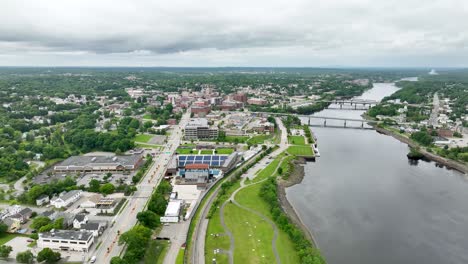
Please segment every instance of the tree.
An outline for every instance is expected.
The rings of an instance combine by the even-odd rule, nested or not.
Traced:
[[[91,192],[99,192],[100,186],[100,182],[98,180],[94,179],[93,179],[89,182],[89,186],[88,191]]]
[[[51,220],[47,217],[43,216],[35,217],[31,225],[31,228],[38,229],[39,229],[44,226],[51,224]]]
[[[104,194],[111,194],[115,191],[115,187],[114,185],[110,183],[105,183],[107,184],[102,185],[99,189],[100,192]]]
[[[117,256],[116,256],[112,258],[110,262],[110,264],[127,264],[127,262],[119,257]]]
[[[149,228],[153,229],[159,226],[160,224],[160,218],[158,215],[151,211],[147,210],[148,211],[139,212],[137,215],[137,219],[145,226]]]
[[[281,167],[279,167],[278,170],[277,170],[279,175],[282,175],[283,171],[283,168]]]
[[[59,252],[55,252],[49,248],[44,248],[39,252],[37,256],[37,261],[40,262],[46,261],[44,262],[46,263],[54,263],[58,262],[61,258],[61,254]]]
[[[0,224],[0,235],[6,233],[8,230],[8,226],[2,222]]]
[[[0,248],[0,258],[7,258],[12,250],[12,247],[7,245],[1,245]]]
[[[33,253],[29,250],[26,251],[17,253],[16,260],[17,262],[22,263],[26,263],[28,264],[33,263],[34,259],[34,257]]]

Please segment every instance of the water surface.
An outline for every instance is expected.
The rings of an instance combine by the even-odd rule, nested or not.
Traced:
[[[455,171],[437,167],[434,162],[420,162],[416,165],[411,165],[406,158],[408,147],[394,139],[371,130],[314,127],[313,131],[317,137],[321,156],[315,163],[306,163],[305,170],[306,175],[302,183],[287,189],[287,196],[315,237],[321,250],[329,264],[367,264],[422,263],[426,264],[455,263],[468,263],[468,182],[465,176]],[[391,84],[376,84],[374,88],[360,98],[378,100],[398,89]],[[316,114],[322,116],[336,116],[358,118],[364,111],[346,110],[332,110],[328,109]]]

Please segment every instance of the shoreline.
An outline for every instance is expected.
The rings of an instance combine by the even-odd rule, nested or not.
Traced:
[[[452,169],[457,171],[463,174],[468,174],[468,165],[452,160],[448,159],[427,151],[416,143],[409,139],[390,130],[383,128],[375,126],[374,128],[377,132],[394,138],[401,142],[406,144],[411,147],[416,148],[422,155],[428,159],[444,166],[448,169]]]
[[[312,244],[315,248],[319,249],[318,244],[312,233],[308,227],[304,223],[294,207],[291,204],[287,198],[285,189],[301,183],[305,175],[304,166],[302,166],[306,163],[306,159],[298,157],[293,161],[293,170],[287,180],[282,179],[278,181],[277,189],[278,191],[278,198],[282,209],[288,216],[295,225],[304,233],[306,237]]]

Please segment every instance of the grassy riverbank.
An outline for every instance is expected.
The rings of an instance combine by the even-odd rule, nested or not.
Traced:
[[[274,263],[279,261],[283,263],[309,263],[316,264],[324,262],[318,251],[295,224],[291,221],[281,208],[276,190],[277,188],[276,177],[286,177],[291,171],[291,162],[295,157],[282,153],[269,163],[267,167],[257,173],[253,180],[243,179],[224,186],[224,190],[213,205],[210,212],[210,219],[205,240],[205,258],[208,263],[216,258],[217,263],[228,263],[231,255],[235,263]],[[270,191],[273,185],[275,191]]]

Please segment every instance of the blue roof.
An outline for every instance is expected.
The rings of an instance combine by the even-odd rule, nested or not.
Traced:
[[[185,165],[190,164],[208,164],[209,166],[216,167],[222,166],[224,162],[228,157],[228,155],[178,155],[178,167],[185,167]]]

